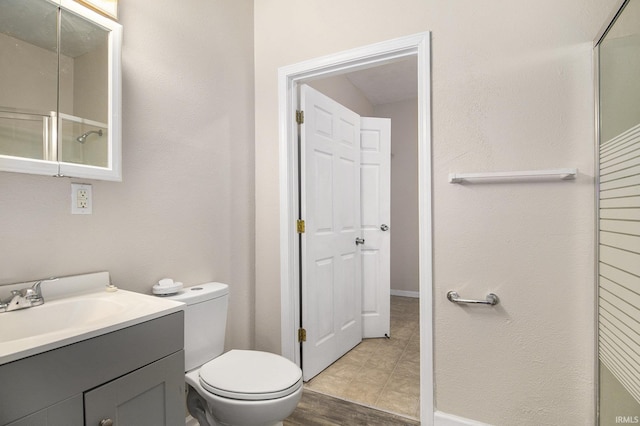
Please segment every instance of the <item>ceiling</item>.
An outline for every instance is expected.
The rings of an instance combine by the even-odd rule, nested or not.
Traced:
[[[401,60],[387,64],[353,72],[346,75],[350,82],[362,92],[372,105],[379,105],[417,98],[417,57],[413,55]]]

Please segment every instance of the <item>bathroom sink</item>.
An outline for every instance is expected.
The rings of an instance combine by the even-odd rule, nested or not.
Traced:
[[[106,285],[83,286],[80,294],[71,292],[66,296],[59,291],[66,284],[50,283],[56,287],[51,300],[47,299],[47,292],[43,290],[46,302],[42,305],[15,311],[0,313],[0,365],[5,363],[101,335],[169,314],[184,309],[182,303],[153,296],[123,290],[105,291]]]
[[[121,301],[99,295],[92,294],[82,297],[75,297],[57,300],[35,307],[3,314],[0,318],[0,334],[2,342],[36,337],[43,334],[63,332],[70,329],[84,327],[107,320],[109,316],[121,314],[126,308],[126,304]]]

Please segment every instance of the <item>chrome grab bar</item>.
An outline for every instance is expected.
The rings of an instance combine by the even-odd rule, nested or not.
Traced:
[[[495,305],[499,303],[499,299],[497,295],[493,293],[489,293],[484,300],[462,299],[456,291],[449,291],[447,294],[447,299],[453,303],[468,304],[476,304]]]

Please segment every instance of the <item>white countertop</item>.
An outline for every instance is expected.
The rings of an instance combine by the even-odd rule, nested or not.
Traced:
[[[186,305],[169,299],[122,290],[106,291],[103,284],[97,286],[84,286],[81,293],[71,293],[67,298],[58,293],[48,301],[44,289],[45,301],[43,305],[15,311],[0,313],[0,365],[128,327],[183,310]],[[51,283],[51,288],[58,283]]]

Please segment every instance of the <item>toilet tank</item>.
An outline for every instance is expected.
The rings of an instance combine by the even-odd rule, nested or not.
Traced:
[[[166,297],[167,298],[185,303],[185,340],[184,344],[185,354],[185,371],[190,371],[217,357],[223,353],[225,336],[228,301],[228,285],[221,283],[212,282],[184,288],[179,294]]]

